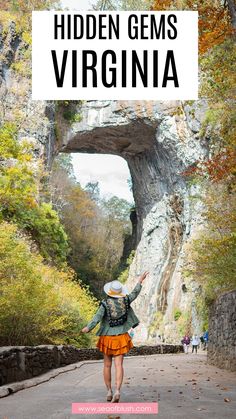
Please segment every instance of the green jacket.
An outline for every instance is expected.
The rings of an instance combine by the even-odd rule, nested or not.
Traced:
[[[117,335],[125,333],[132,327],[132,328],[136,327],[139,323],[139,319],[134,312],[131,306],[130,306],[128,311],[127,320],[123,325],[111,327],[109,324],[107,315],[106,314],[106,310],[102,304],[100,306],[93,318],[87,325],[90,332],[100,321],[100,327],[96,334],[97,336],[106,335]],[[142,285],[138,282],[129,296],[130,303],[136,299],[142,289]]]

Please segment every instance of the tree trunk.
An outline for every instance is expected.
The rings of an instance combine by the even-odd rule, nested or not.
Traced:
[[[236,29],[236,7],[235,0],[227,0],[228,7],[231,18],[233,28]]]

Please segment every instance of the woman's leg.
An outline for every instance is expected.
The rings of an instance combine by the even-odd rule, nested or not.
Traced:
[[[112,360],[112,356],[111,356],[104,354],[104,379],[105,385],[106,385],[108,390],[111,389],[111,374]]]
[[[124,372],[123,365],[123,354],[119,355],[114,356],[115,367],[115,371],[116,389],[118,391],[120,391],[121,385],[122,385]]]

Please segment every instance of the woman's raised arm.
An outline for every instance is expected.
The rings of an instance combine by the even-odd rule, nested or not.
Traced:
[[[136,299],[140,292],[142,288],[142,283],[146,277],[149,273],[147,270],[146,272],[139,276],[138,281],[138,282],[132,291],[129,295],[129,299],[130,303]]]

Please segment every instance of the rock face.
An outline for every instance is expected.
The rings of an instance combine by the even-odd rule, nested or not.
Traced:
[[[1,125],[7,122],[16,124],[18,128],[19,140],[26,138],[35,145],[35,157],[44,156],[47,168],[51,163],[54,151],[55,138],[54,121],[54,111],[55,105],[49,102],[39,101],[33,101],[31,98],[31,76],[30,71],[31,63],[30,46],[24,42],[17,32],[15,22],[10,20],[7,13],[0,12],[0,98],[1,102],[0,111],[0,121]]]
[[[186,256],[184,247],[199,222],[199,204],[194,203],[192,196],[198,192],[194,186],[189,186],[183,173],[207,155],[207,145],[199,137],[200,122],[204,111],[204,104],[199,102],[195,106],[184,105],[180,102],[149,102],[89,101],[78,105],[77,112],[83,116],[81,122],[69,123],[63,118],[61,112],[56,109],[55,103],[31,100],[31,84],[30,75],[25,74],[21,67],[14,67],[15,60],[24,64],[29,46],[16,34],[14,22],[10,22],[9,26],[0,39],[0,48],[2,60],[0,71],[0,96],[2,105],[0,121],[19,121],[19,139],[26,138],[34,142],[36,156],[44,153],[48,167],[57,152],[74,152],[107,153],[119,155],[127,161],[133,182],[133,192],[136,205],[135,224],[135,244],[137,248],[136,255],[130,270],[130,274],[127,286],[131,289],[135,283],[136,276],[147,269],[150,273],[143,286],[142,293],[134,303],[134,307],[141,322],[135,334],[135,342],[158,341],[157,335],[164,335],[166,342],[174,341],[176,326],[174,319],[175,310],[184,313],[190,306],[192,322],[197,333],[198,320],[195,314],[194,301],[194,286],[190,288],[185,286],[182,269]]]
[[[58,116],[57,125],[60,135],[56,149],[67,152],[108,153],[119,155],[127,161],[132,179],[137,218],[137,249],[135,258],[130,270],[128,285],[130,289],[134,286],[137,275],[146,270],[151,273],[144,284],[141,296],[134,303],[134,307],[141,321],[141,325],[136,329],[135,342],[157,341],[157,336],[163,334],[166,340],[173,340],[176,332],[176,326],[173,318],[175,309],[184,313],[191,304],[194,294],[193,289],[185,289],[182,268],[185,258],[184,245],[199,222],[199,204],[193,204],[192,196],[198,192],[188,185],[184,172],[195,165],[197,161],[207,156],[207,145],[199,139],[200,122],[204,111],[204,104],[195,109],[188,106],[183,107],[180,102],[148,102],[90,101],[83,104],[78,110],[82,115],[82,121],[68,126]],[[195,329],[200,332],[193,304],[190,316]]]

